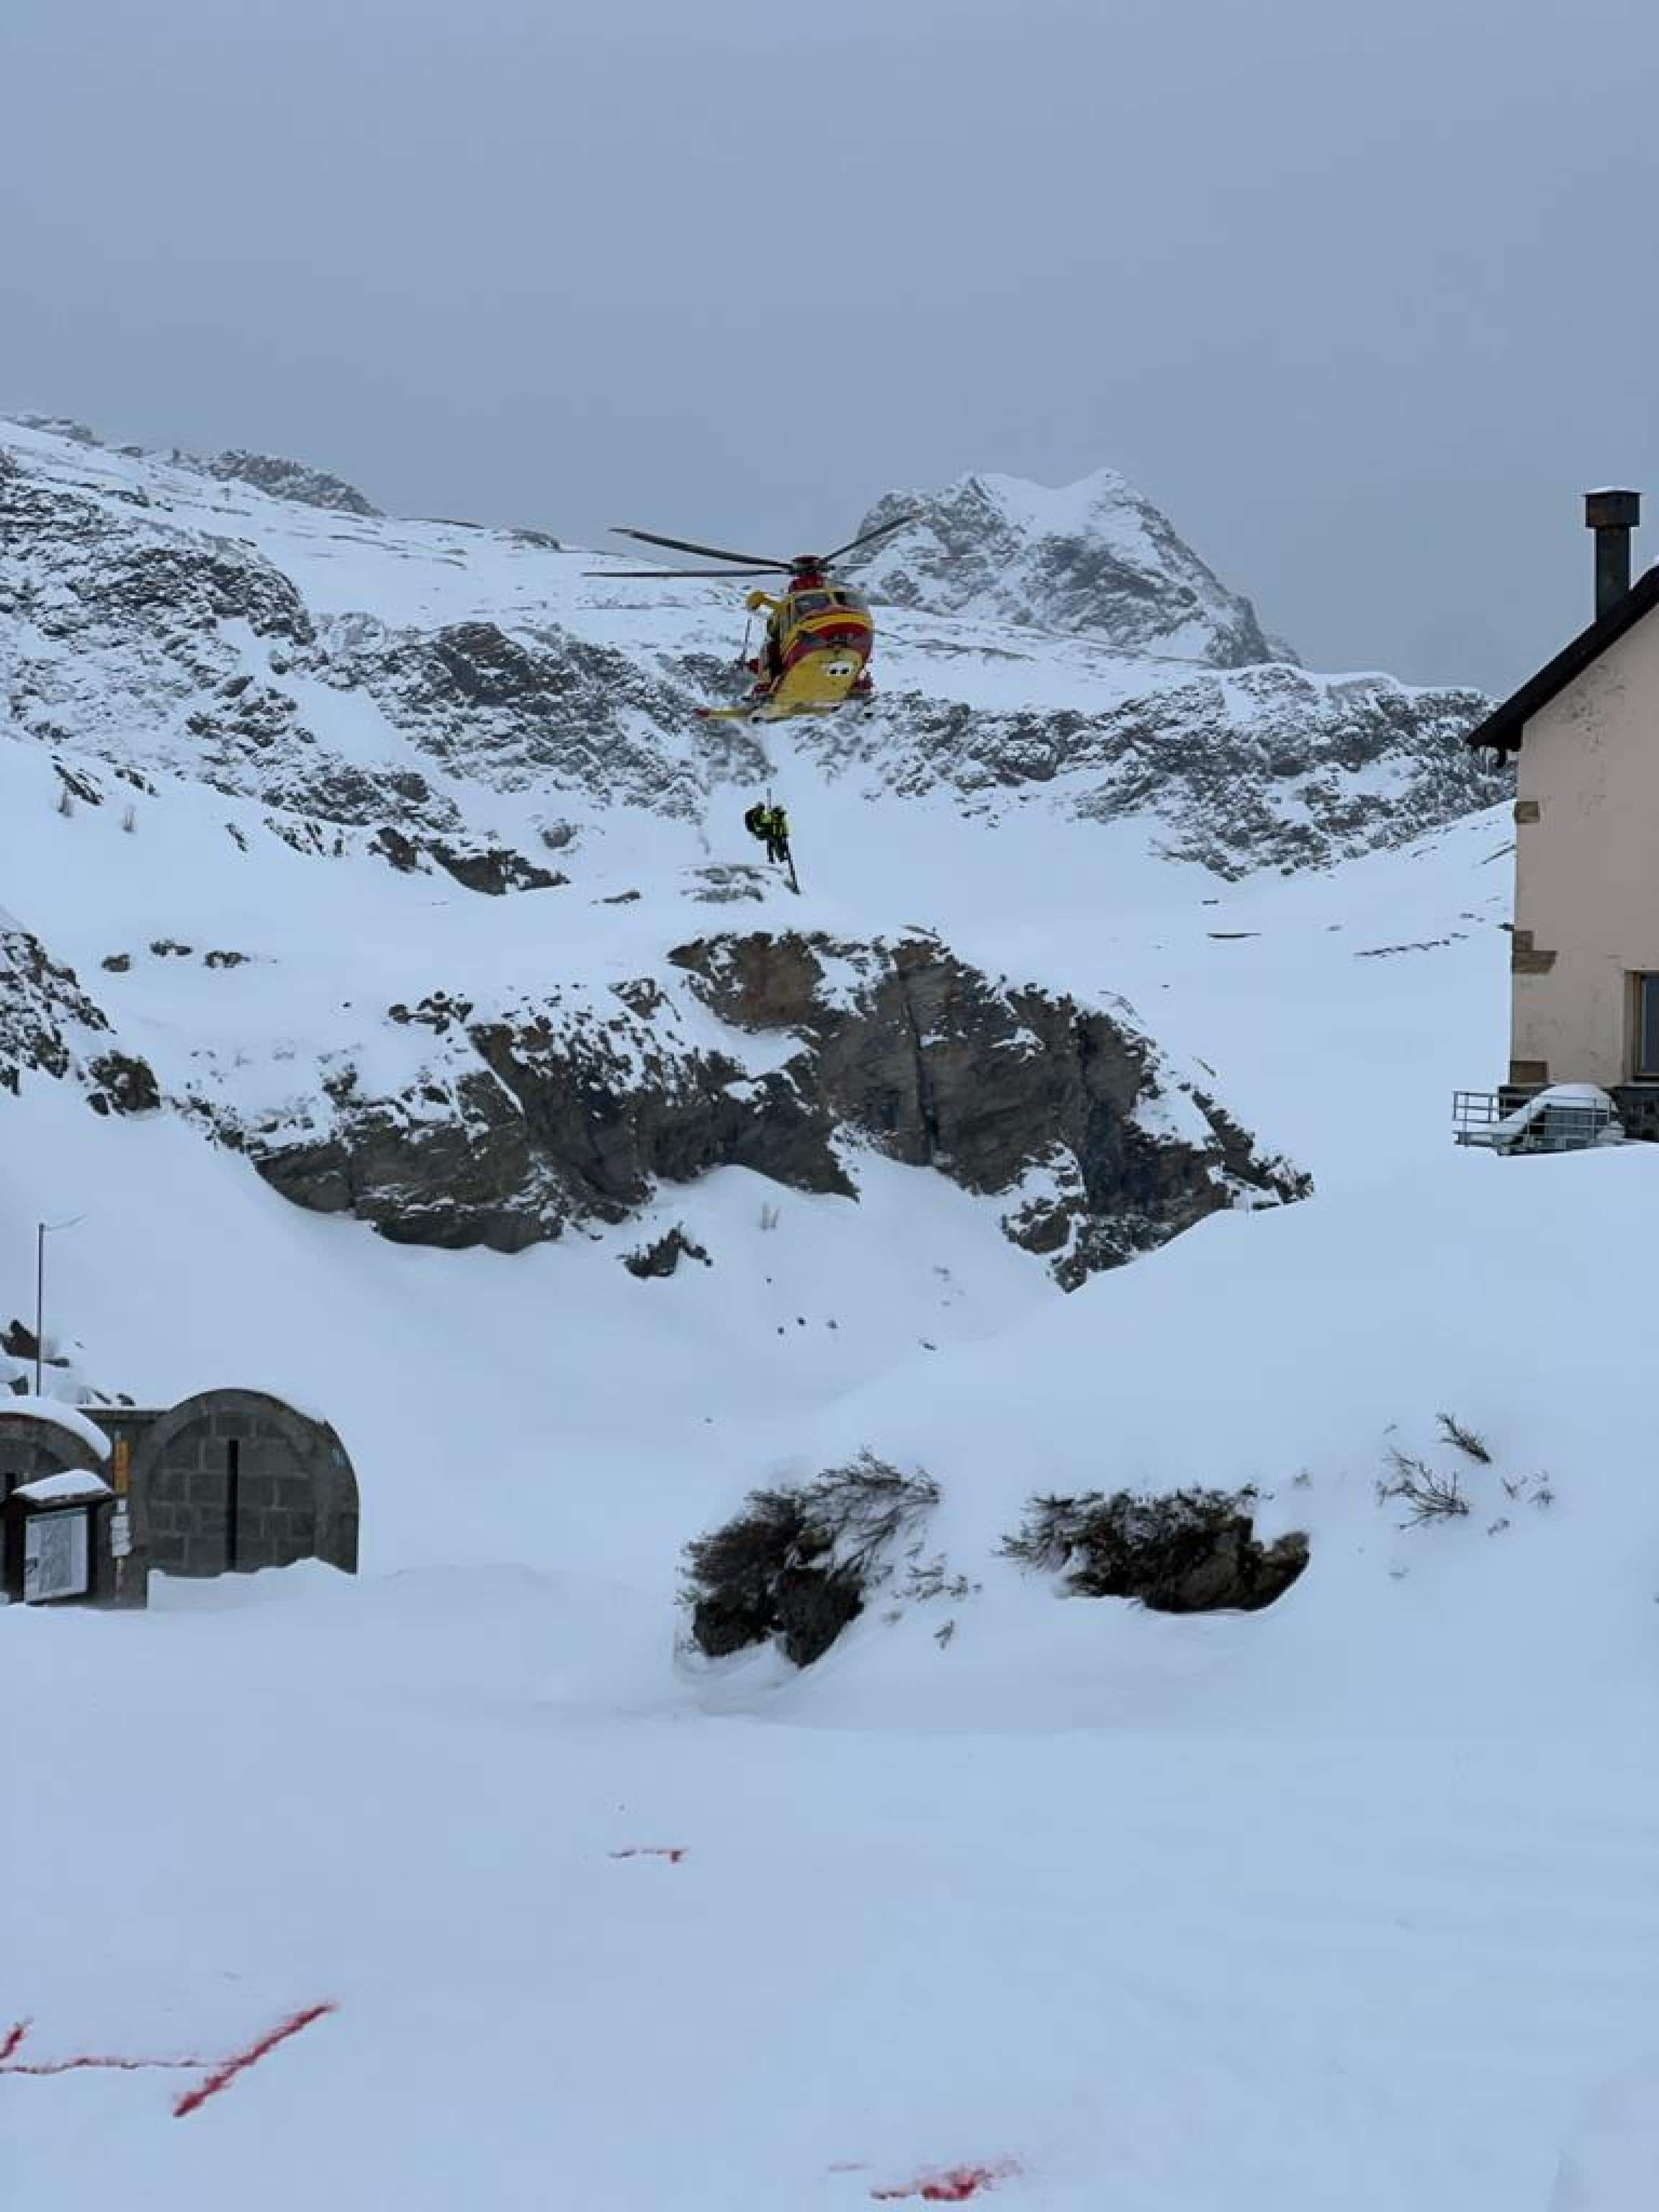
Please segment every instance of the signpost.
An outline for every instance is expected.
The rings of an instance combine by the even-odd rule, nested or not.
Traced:
[[[131,1442],[126,1437],[118,1437],[112,1443],[111,1460],[111,1478],[116,1500],[112,1516],[111,1546],[114,1564],[118,1600],[125,1582],[125,1561],[131,1556],[132,1547],[130,1497]]]
[[[25,1546],[23,1595],[26,1604],[85,1595],[89,1588],[88,1512],[83,1507],[32,1515],[24,1525]]]

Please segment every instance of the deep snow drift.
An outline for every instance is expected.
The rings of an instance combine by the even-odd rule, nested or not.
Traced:
[[[1026,806],[979,816],[930,791],[872,805],[810,749],[779,754],[813,860],[790,922],[850,934],[926,923],[993,972],[1132,1000],[1164,1042],[1316,1178],[1311,1201],[1220,1215],[1068,1297],[999,1232],[997,1201],[870,1154],[854,1202],[729,1170],[657,1194],[639,1218],[508,1256],[403,1247],[290,1205],[175,1113],[97,1115],[69,1083],[30,1073],[0,1103],[0,1248],[11,1255],[4,1315],[30,1310],[33,1222],[82,1215],[52,1246],[52,1311],[88,1382],[161,1402],[221,1382],[283,1390],[337,1424],[362,1480],[364,1570],[156,1586],[148,1614],[3,1613],[0,2153],[19,2203],[76,2209],[114,2192],[182,2212],[222,2205],[763,2212],[976,2194],[996,2204],[1149,2212],[1645,2212],[1644,2070],[1659,2044],[1659,1806],[1652,1686],[1659,1650],[1659,1505],[1646,1467],[1646,1254],[1659,1208],[1651,1150],[1508,1162],[1450,1150],[1447,1093],[1498,1066],[1504,1008],[1507,825],[1487,812],[1334,868],[1233,881],[1164,855],[1158,827]],[[644,809],[594,810],[576,890],[493,899],[283,844],[243,868],[259,807],[191,784],[59,814],[39,738],[15,728],[4,905],[105,995],[170,1082],[207,1043],[255,1085],[286,1037],[303,1066],[352,1030],[342,965],[385,993],[580,963],[617,976],[708,914],[680,873],[686,831]],[[676,1650],[680,1548],[760,1484],[805,1477],[866,1446],[939,1482],[922,1586],[896,1582],[805,1674],[763,1650],[709,1667]],[[1035,1492],[1252,1483],[1262,1533],[1307,1532],[1308,1571],[1266,1613],[1178,1619],[1063,1595],[998,1551]],[[1457,1474],[1468,1513],[1417,1528],[1376,1489],[1398,1449]],[[714,1261],[641,1282],[619,1258],[678,1220]],[[154,938],[256,954],[234,970],[144,951]],[[1464,1461],[1437,1435],[1449,1409],[1488,1440],[1491,1466]]]

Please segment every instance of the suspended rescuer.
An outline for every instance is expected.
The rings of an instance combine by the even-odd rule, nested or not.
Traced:
[[[787,812],[783,806],[758,802],[744,812],[744,824],[750,833],[766,845],[766,857],[769,862],[786,862],[788,858],[789,828]]]

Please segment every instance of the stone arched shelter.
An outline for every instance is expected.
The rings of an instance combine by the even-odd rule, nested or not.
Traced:
[[[19,1485],[61,1472],[103,1472],[105,1457],[84,1432],[85,1416],[66,1408],[67,1418],[56,1418],[44,1401],[33,1400],[9,1411],[5,1400],[0,1397],[0,1501]]]
[[[21,1485],[64,1473],[100,1474],[110,1484],[119,1539],[107,1595],[100,1585],[94,1601],[143,1607],[149,1571],[195,1578],[281,1566],[313,1557],[349,1573],[357,1570],[359,1502],[356,1477],[341,1439],[331,1425],[264,1391],[222,1389],[202,1392],[167,1410],[117,1406],[72,1407],[42,1400],[0,1399],[0,1506]],[[6,1537],[0,1531],[0,1570],[4,1568]]]
[[[349,1573],[356,1570],[359,1516],[358,1489],[349,1457],[335,1429],[264,1391],[221,1389],[201,1393],[145,1421],[131,1438],[130,1473],[137,1545],[150,1569],[178,1576],[206,1577],[280,1566],[313,1557]],[[118,1439],[123,1426],[120,1409],[106,1409],[97,1417]]]

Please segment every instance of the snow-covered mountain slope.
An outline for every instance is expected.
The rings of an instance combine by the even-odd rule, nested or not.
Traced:
[[[641,1282],[617,1263],[640,1224],[507,1256],[403,1248],[292,1206],[173,1119],[70,1113],[50,1078],[1,1101],[0,1218],[16,1252],[38,1211],[85,1218],[53,1248],[54,1299],[101,1381],[164,1399],[234,1372],[325,1407],[348,1437],[365,1487],[365,1573],[162,1587],[145,1618],[7,1613],[0,1755],[38,1787],[6,1802],[9,1855],[56,1871],[11,1924],[7,1975],[26,2061],[199,2056],[197,2070],[2,2075],[9,2174],[38,2203],[69,2208],[135,2181],[170,2206],[454,2203],[741,2212],[973,2193],[996,2206],[1257,2212],[1504,2212],[1524,2205],[1630,2212],[1604,2110],[1658,2036],[1659,1823],[1650,1682],[1658,1529],[1637,1394],[1607,1382],[1645,1370],[1642,1255],[1658,1203],[1650,1152],[1502,1163],[1444,1145],[1443,1089],[1500,1044],[1504,829],[1488,816],[1337,871],[1213,891],[1177,870],[1161,906],[1117,907],[1109,870],[1073,882],[1075,945],[979,874],[980,929],[1121,966],[1307,1155],[1322,1189],[1306,1206],[1218,1218],[1061,1300],[952,1183],[878,1160],[857,1203],[726,1170],[659,1200],[646,1228],[681,1221],[713,1262]],[[673,1656],[678,1549],[757,1483],[798,1478],[863,1444],[939,1482],[921,1593],[874,1607],[805,1674],[761,1653],[710,1668]],[[1255,1483],[1262,1529],[1307,1532],[1309,1571],[1268,1613],[1182,1620],[1072,1598],[997,1553],[1035,1491]],[[1396,1447],[1458,1473],[1470,1513],[1419,1528],[1376,1492]],[[226,2059],[325,2002],[334,2006],[179,2121],[173,2104]],[[1449,1407],[1489,1441],[1490,1466],[1446,1453],[1434,1416]],[[918,872],[921,894],[964,872],[966,844]],[[100,1878],[117,1802],[123,1881]]]
[[[1507,1163],[1449,1146],[1446,1095],[1502,1065],[1510,828],[1461,760],[1425,800],[1405,766],[1431,720],[1380,678],[1364,716],[1406,716],[1366,768],[1333,762],[1328,679],[1310,678],[1309,769],[1376,796],[1337,830],[1269,752],[1285,709],[1239,673],[1115,658],[1086,641],[919,614],[883,633],[903,692],[866,727],[707,741],[678,714],[723,645],[717,601],[574,580],[580,557],[501,534],[341,515],[28,432],[4,486],[8,726],[0,736],[0,1324],[32,1312],[34,1223],[73,1220],[50,1244],[48,1386],[168,1401],[228,1382],[281,1391],[337,1423],[362,1484],[364,1570],[158,1584],[148,1614],[1,1612],[0,1814],[17,1909],[6,1917],[0,2118],[7,2184],[47,2212],[123,2197],[207,2206],[754,2212],[926,2201],[1129,2212],[1648,2212],[1639,2102],[1659,2033],[1659,1811],[1652,1695],[1659,1512],[1646,1471],[1647,1254],[1659,1208],[1650,1149]],[[939,1486],[915,1553],[808,1670],[763,1647],[710,1664],[683,1648],[682,1549],[762,1487],[803,1482],[866,1449]],[[638,1190],[513,1252],[374,1235],[379,1154],[347,1139],[394,1106],[439,1133],[422,1200],[498,1161],[460,1103],[511,1088],[543,1022],[553,1044],[518,1102],[541,1172],[585,1128],[596,1173],[687,1100],[806,1151],[857,1187],[759,1160],[656,1158]],[[1264,1612],[1178,1617],[1073,1595],[1004,1550],[1037,1494],[1246,1487],[1261,1538],[1306,1537],[1307,1570]],[[1082,1180],[1114,1156],[1115,1222],[1138,1189],[1182,1232],[1060,1296],[1045,1263],[1078,1249],[1066,1165],[1030,1149],[1048,1131]],[[1136,797],[1103,725],[1197,688],[1230,702],[1178,803],[1167,771]],[[1234,1130],[1313,1176],[1305,1203],[1180,1211],[1239,1172]],[[804,896],[753,871],[739,806],[768,773],[794,812]],[[1245,867],[1265,831],[1195,860],[1251,789],[1252,759],[1269,842],[1305,826],[1310,866]],[[693,1073],[642,1090],[577,1057],[587,1029]],[[1423,1460],[1469,1509],[1412,1527],[1394,1452]],[[291,1203],[259,1146],[345,1182],[340,1211]],[[834,1133],[767,1117],[787,1072]],[[624,1265],[678,1231],[700,1253],[663,1277]],[[1444,1440],[1448,1410],[1488,1441],[1483,1463]],[[1002,714],[1006,781],[969,747]]]
[[[1073,484],[1054,489],[1000,474],[968,474],[940,491],[891,492],[866,515],[860,532],[912,514],[910,526],[851,558],[861,580],[884,602],[946,614],[988,615],[1019,625],[1095,637],[1121,651],[1158,653],[1227,669],[1296,658],[1287,646],[1264,635],[1249,600],[1225,587],[1154,506],[1114,470],[1103,469]]]
[[[930,1164],[1000,1199],[1005,1224],[1069,1284],[1235,1198],[1282,1198],[1306,1187],[1270,1134],[1257,1148],[1197,1069],[1168,1064],[1114,975],[1012,969],[995,940],[969,963],[918,897],[920,855],[977,853],[980,824],[1000,827],[1002,866],[1053,904],[1054,863],[1130,865],[1150,886],[1178,854],[1226,873],[1385,842],[1474,804],[1486,787],[1455,741],[1466,701],[1274,667],[1226,675],[1055,639],[915,621],[890,655],[903,688],[862,722],[760,735],[694,719],[718,644],[707,586],[651,606],[543,536],[394,522],[322,505],[303,471],[268,470],[283,499],[225,476],[21,426],[0,447],[0,611],[9,717],[0,767],[16,820],[57,807],[26,927],[48,963],[73,946],[74,985],[106,1026],[116,1104],[165,1097],[305,1204],[353,1212],[398,1237],[508,1249],[641,1204],[655,1182],[745,1164],[817,1189],[845,1184],[844,1139]],[[763,991],[735,1024],[710,1018],[705,943],[761,945],[778,933],[738,821],[744,799],[770,781],[791,804],[810,899],[789,916],[830,993]],[[70,896],[96,848],[103,900]]]
[[[640,806],[695,830],[766,775],[769,760],[758,735],[695,721],[697,700],[722,695],[742,629],[724,587],[589,580],[595,558],[544,536],[327,513],[184,469],[16,427],[0,429],[0,632],[14,727],[62,751],[184,776],[259,801],[297,837],[337,827],[356,844],[392,828],[437,864],[517,875],[545,865],[595,807]],[[878,650],[883,701],[867,725],[817,725],[799,740],[816,773],[852,781],[860,797],[935,791],[992,817],[1033,805],[1058,817],[1133,816],[1164,848],[1232,874],[1261,865],[1302,865],[1401,841],[1498,795],[1499,786],[1452,741],[1484,705],[1475,693],[1413,690],[1382,677],[1312,678],[1285,665],[1225,672],[1182,658],[1127,655],[1105,642],[1000,621],[886,611]]]

